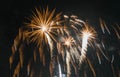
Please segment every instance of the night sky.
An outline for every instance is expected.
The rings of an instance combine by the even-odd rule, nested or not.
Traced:
[[[10,77],[9,60],[9,58],[11,54],[11,47],[13,43],[14,39],[18,32],[19,27],[23,25],[23,24],[26,20],[26,17],[28,17],[31,15],[31,11],[36,7],[41,7],[43,8],[47,6],[51,9],[57,8],[56,9],[57,12],[61,12],[65,14],[74,14],[78,16],[80,16],[78,17],[84,20],[87,20],[93,24],[99,24],[99,18],[101,18],[107,22],[105,23],[112,25],[118,23],[116,24],[120,24],[120,4],[119,0],[1,0],[0,3],[0,77]],[[119,39],[119,44],[112,44],[117,47],[120,48],[120,41]],[[108,77],[106,76],[108,75],[104,76],[102,77]]]

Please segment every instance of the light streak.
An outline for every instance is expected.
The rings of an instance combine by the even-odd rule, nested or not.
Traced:
[[[59,64],[58,63],[59,73],[59,77],[62,77],[61,65]]]
[[[113,63],[114,59],[114,55],[112,55],[112,58],[111,63]]]
[[[101,64],[101,60],[99,55],[97,51],[96,53],[98,58],[99,64]]]
[[[120,38],[120,31],[119,33],[120,29],[119,25],[117,25],[117,28],[113,27],[114,31],[115,31],[116,35],[118,38],[119,40]],[[117,30],[118,28],[118,32]]]
[[[109,34],[111,34],[110,31],[103,20],[101,18],[100,21],[100,25],[103,32],[105,35],[105,28]]]
[[[93,66],[88,58],[87,57],[87,61],[93,73],[93,76],[96,77],[96,74],[94,69]]]

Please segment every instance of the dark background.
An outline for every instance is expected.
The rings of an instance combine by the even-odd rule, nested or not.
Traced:
[[[0,3],[0,77],[10,77],[9,62],[9,58],[11,54],[11,47],[14,39],[18,32],[18,28],[24,24],[22,23],[26,21],[26,17],[29,17],[31,13],[31,11],[35,8],[33,7],[39,6],[43,8],[48,5],[50,9],[52,9],[56,8],[56,11],[65,13],[66,14],[74,14],[80,16],[78,17],[84,20],[88,20],[92,23],[95,23],[99,21],[99,17],[100,17],[105,20],[108,24],[113,24],[118,23],[119,25],[120,21],[120,4],[119,0],[1,0]]]

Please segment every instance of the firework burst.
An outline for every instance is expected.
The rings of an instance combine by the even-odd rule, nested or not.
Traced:
[[[82,31],[81,29],[82,36],[81,34],[82,40],[82,45],[81,54],[82,60],[81,58],[80,62],[84,60],[82,59],[86,57],[87,45],[89,44],[90,45],[91,44],[92,46],[92,41],[94,41],[96,36],[96,31],[94,30],[95,29],[89,26],[86,26],[85,24],[85,29],[84,27]]]
[[[43,63],[43,65],[47,64],[44,62],[46,62],[45,55],[44,46],[48,46],[47,47],[46,51],[50,51],[50,55],[52,58],[53,51],[52,53],[53,49],[53,42],[56,42],[56,40],[54,36],[57,36],[57,30],[61,28],[61,26],[57,24],[60,23],[60,13],[56,15],[54,15],[55,11],[56,10],[50,11],[49,12],[48,7],[46,10],[42,9],[44,10],[40,11],[37,9],[35,9],[35,12],[37,13],[33,13],[33,17],[32,15],[30,19],[29,18],[30,22],[31,23],[27,23],[27,24],[23,29],[22,27],[19,31],[19,35],[16,38],[14,42],[14,44],[12,48],[13,53],[11,57],[10,58],[10,66],[13,63],[14,55],[16,51],[19,51],[20,57],[20,62],[19,62],[17,67],[15,69],[14,75],[12,76],[16,77],[19,73],[20,72],[20,68],[24,67],[23,66],[24,58],[23,59],[24,46],[23,46],[26,40],[27,44],[34,43],[38,46],[36,47],[39,48],[40,59]],[[36,57],[37,53],[36,51],[32,52],[34,53],[34,61],[36,61]],[[28,64],[28,75],[30,71],[30,63],[32,62],[29,62]]]
[[[28,23],[23,27],[19,29],[19,33],[15,39],[12,48],[12,54],[9,59],[10,63],[10,67],[12,70],[12,67],[14,70],[13,77],[17,77],[21,76],[24,77],[21,75],[21,70],[25,68],[27,72],[27,76],[30,77],[40,76],[41,77],[52,77],[56,75],[55,70],[56,72],[56,67],[57,68],[59,72],[58,77],[62,77],[63,72],[64,74],[65,72],[67,77],[72,77],[73,72],[72,68],[74,71],[75,77],[80,77],[79,72],[81,69],[82,64],[85,64],[89,66],[91,70],[94,77],[96,77],[96,74],[94,69],[94,65],[93,65],[91,60],[87,54],[87,53],[91,53],[88,49],[89,47],[93,51],[91,55],[89,56],[97,56],[100,65],[101,63],[102,65],[102,59],[104,58],[108,61],[112,63],[114,63],[115,56],[113,54],[111,58],[108,56],[108,52],[104,52],[106,51],[106,47],[105,43],[103,39],[99,39],[101,35],[102,32],[105,38],[106,32],[110,35],[114,33],[118,40],[120,39],[120,34],[119,32],[120,28],[118,25],[113,27],[112,33],[111,30],[106,26],[105,22],[100,19],[100,24],[101,32],[98,32],[94,27],[80,19],[75,15],[67,16],[69,15],[64,15],[62,20],[61,18],[62,14],[60,13],[55,15],[55,10],[49,11],[49,8],[41,10],[35,9],[35,11],[29,20],[30,20],[30,23]],[[15,61],[17,53],[19,56],[18,61],[17,66],[13,68],[13,63]],[[38,69],[37,70],[34,66],[39,63],[40,68]],[[28,59],[25,59],[27,53],[31,54]],[[84,72],[84,76],[87,77],[86,70]],[[49,73],[44,73],[45,71],[49,71]],[[114,69],[114,68],[112,64],[111,65],[112,69]],[[114,70],[112,71],[115,72]]]

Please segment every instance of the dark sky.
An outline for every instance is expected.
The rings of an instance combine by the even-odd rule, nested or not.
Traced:
[[[112,23],[120,23],[120,4],[119,0],[1,0],[0,3],[0,77],[8,77],[10,76],[9,67],[9,57],[11,53],[11,46],[16,35],[18,31],[18,28],[21,26],[25,19],[25,17],[29,17],[34,7],[42,6],[42,8],[48,5],[50,8],[51,9],[57,8],[56,9],[56,11],[61,12],[68,14],[75,14],[79,16],[83,19],[85,20],[89,20],[93,22],[93,20],[95,20],[94,22],[98,22],[99,17],[103,18],[106,21],[111,24]]]

